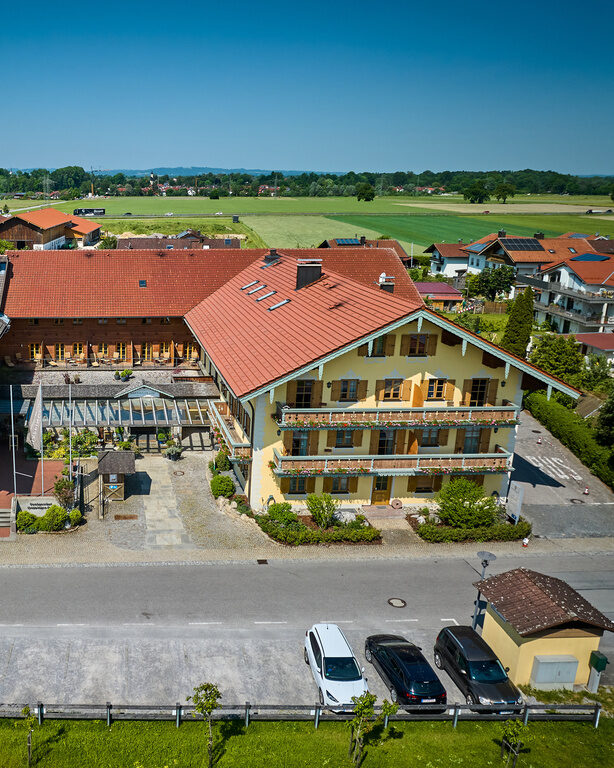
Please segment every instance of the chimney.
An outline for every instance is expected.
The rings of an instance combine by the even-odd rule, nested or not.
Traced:
[[[264,257],[265,263],[269,264],[279,259],[279,255],[277,252],[276,248],[271,248],[269,252]]]
[[[380,289],[387,292],[392,293],[394,292],[394,284],[395,276],[388,276],[383,272],[379,277],[378,283]]]
[[[365,246],[366,244],[366,235],[365,237],[364,235],[360,237],[360,244],[361,246]]]
[[[506,231],[504,230],[499,230],[497,236],[500,238],[505,238],[506,236]]]
[[[322,259],[306,258],[306,259],[297,259],[297,272],[296,291],[318,280],[322,274]]]
[[[534,233],[534,238],[540,240],[544,239],[545,237],[544,233],[542,232],[536,232],[538,233]]]

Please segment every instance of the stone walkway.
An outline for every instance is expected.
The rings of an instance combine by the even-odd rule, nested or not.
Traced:
[[[145,458],[138,463],[139,469],[139,487],[141,494],[146,530],[145,547],[155,549],[172,547],[177,548],[194,548],[192,543],[184,528],[178,508],[178,501],[173,488],[171,475],[177,464],[161,457],[154,456]]]

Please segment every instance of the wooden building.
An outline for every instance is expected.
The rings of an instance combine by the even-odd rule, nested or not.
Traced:
[[[49,250],[60,248],[66,245],[68,241],[74,241],[77,246],[91,245],[100,239],[100,225],[93,221],[69,215],[52,208],[47,208],[17,214],[0,220],[0,239],[8,241],[14,244],[16,249]]]

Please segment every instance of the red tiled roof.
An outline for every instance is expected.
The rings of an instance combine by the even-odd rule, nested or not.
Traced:
[[[334,272],[324,261],[322,278],[296,291],[297,253],[284,252],[278,261],[264,268],[265,260],[260,258],[189,312],[185,318],[235,395],[241,397],[301,368],[399,319],[422,306],[422,300],[410,301]],[[250,284],[267,286],[253,295],[241,288]],[[275,295],[256,301],[269,291],[275,291]],[[270,308],[287,299],[288,303],[274,309]],[[312,258],[322,254],[310,251]]]
[[[614,351],[614,332],[606,332],[602,333],[591,333],[565,334],[566,337],[573,336],[579,343],[606,351]]]
[[[10,266],[3,310],[10,318],[52,317],[183,316],[187,311],[258,257],[258,253],[247,249],[231,251],[210,250],[184,251],[162,251],[162,256],[153,251],[53,250],[44,251],[8,251]],[[147,287],[139,287],[139,280],[147,280]]]
[[[421,296],[441,296],[447,298],[462,298],[462,294],[459,290],[448,284],[442,281],[434,281],[430,282],[415,282],[414,284],[416,288]]]
[[[614,631],[614,623],[598,610],[575,590],[562,580],[524,568],[518,568],[477,582],[473,585],[481,592],[503,618],[523,637],[548,629],[567,624],[586,624],[605,630]]]
[[[467,259],[467,253],[463,249],[467,247],[467,244],[461,243],[434,243],[425,250],[425,252],[431,252],[436,249],[444,258],[458,258]]]
[[[71,221],[71,217],[64,213],[53,208],[45,208],[43,209],[15,214],[15,218],[21,219],[41,229],[48,229],[62,224],[66,224]]]
[[[93,220],[75,216],[69,217],[73,225],[70,229],[79,234],[87,234],[92,232],[101,228],[101,225]]]
[[[541,271],[544,272],[566,266],[574,272],[586,285],[595,285],[614,286],[614,257],[609,257],[603,261],[574,261],[571,254],[566,258],[544,266]],[[580,255],[585,251],[579,250],[577,255]],[[587,253],[593,253],[589,249]]]
[[[349,248],[356,248],[360,247],[365,248],[388,248],[392,249],[403,263],[407,262],[410,258],[399,242],[392,239],[366,239],[364,245],[357,245],[350,246],[338,243],[345,238],[337,238],[324,241],[319,247],[337,248],[341,248],[345,250]]]

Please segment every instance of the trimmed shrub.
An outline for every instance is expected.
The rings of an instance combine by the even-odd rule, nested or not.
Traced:
[[[380,539],[380,531],[369,526],[364,526],[358,529],[343,526],[320,530],[309,528],[300,522],[290,527],[284,526],[274,520],[268,514],[255,517],[260,528],[274,540],[284,544],[295,546],[307,544],[313,544],[343,542],[371,542]]]
[[[222,475],[217,475],[212,478],[210,485],[211,491],[215,499],[222,496],[229,498],[235,493],[235,485],[230,477]]]
[[[614,488],[614,451],[600,445],[596,440],[594,431],[588,423],[577,414],[559,403],[552,400],[548,401],[546,395],[540,392],[535,392],[526,396],[524,400],[525,406],[540,423],[575,454],[584,465],[589,468],[591,472],[610,487]]]
[[[529,536],[531,532],[531,524],[522,517],[515,526],[508,523],[499,523],[494,525],[471,528],[464,528],[424,523],[418,527],[417,532],[422,539],[433,543],[475,541],[510,541],[519,540]]]
[[[298,516],[293,512],[290,503],[285,502],[283,503],[275,503],[270,505],[267,512],[269,518],[280,525],[292,527],[304,525],[299,520]]]
[[[307,495],[306,504],[308,509],[314,521],[318,527],[325,529],[331,527],[335,521],[335,514],[340,502],[328,493],[322,493],[321,495],[311,494]]]
[[[217,468],[220,472],[229,471],[231,468],[231,464],[228,455],[225,451],[221,450],[216,454],[215,464]]]
[[[442,522],[453,527],[462,528],[474,528],[492,525],[496,518],[497,506],[495,500],[489,496],[485,496],[483,489],[467,478],[461,477],[446,484],[438,494],[437,499],[439,506],[438,515]]]
[[[81,513],[78,509],[73,509],[69,515],[70,523],[73,528],[81,524],[83,517]]]
[[[22,510],[17,513],[16,520],[16,526],[18,530],[23,530],[37,524],[38,517],[26,510]]]
[[[47,532],[52,531],[58,531],[63,530],[68,519],[68,514],[66,510],[58,505],[53,504],[48,508],[44,516],[38,518],[38,530]]]

